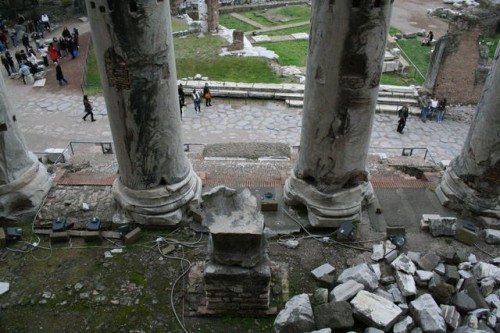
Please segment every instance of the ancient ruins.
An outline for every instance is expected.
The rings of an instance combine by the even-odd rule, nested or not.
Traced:
[[[52,177],[48,174],[44,165],[38,161],[37,157],[32,153],[28,151],[21,133],[17,127],[15,114],[12,110],[3,78],[0,78],[0,190],[0,220],[3,222],[31,222],[50,188],[52,183]]]
[[[188,204],[193,201],[198,201],[201,194],[201,183],[184,154],[182,137],[180,113],[177,92],[177,80],[168,2],[148,1],[140,4],[135,2],[120,4],[107,1],[90,1],[88,14],[90,19],[98,65],[104,88],[104,93],[115,146],[119,176],[114,185],[114,196],[122,210],[116,215],[116,223],[132,222],[149,225],[173,226],[180,223],[186,216]]]
[[[303,119],[299,156],[292,175],[285,185],[285,200],[289,205],[303,204],[308,208],[310,224],[316,227],[339,227],[342,222],[360,220],[361,205],[370,201],[372,191],[366,167],[366,161],[385,48],[385,43],[389,27],[392,2],[384,1],[375,1],[372,8],[366,4],[358,2],[338,2],[313,2],[311,10],[312,14],[311,19],[312,23],[308,57]],[[324,36],[332,36],[331,40]]]

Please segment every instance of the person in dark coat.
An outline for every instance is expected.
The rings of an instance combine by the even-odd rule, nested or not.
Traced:
[[[5,68],[8,74],[8,76],[11,76],[11,69],[9,63],[7,59],[4,55],[0,55],[1,61]]]
[[[404,105],[400,110],[399,108],[398,114],[399,118],[397,130],[398,133],[403,134],[403,130],[405,126],[409,113],[409,105]]]
[[[11,69],[11,72],[14,73],[16,72],[16,67],[15,69],[14,61],[10,52],[8,51],[6,51],[5,54],[5,56],[8,62]]]
[[[86,112],[83,118],[82,118],[85,122],[86,120],[86,119],[90,114],[91,118],[92,123],[93,122],[95,121],[93,113],[93,109],[92,105],[89,100],[87,95],[84,95],[83,98],[83,103],[85,112]]]
[[[61,86],[68,83],[66,79],[64,77],[61,66],[60,65],[58,62],[55,62],[56,66],[56,78],[59,83],[60,87]]]
[[[211,103],[211,94],[210,89],[207,82],[205,85],[203,89],[203,97],[205,98],[206,106],[212,106]]]

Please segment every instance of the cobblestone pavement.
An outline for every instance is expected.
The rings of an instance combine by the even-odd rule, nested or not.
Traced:
[[[280,142],[299,146],[302,114],[301,109],[287,107],[283,102],[275,101],[224,99],[214,99],[212,107],[202,107],[202,112],[196,114],[192,105],[187,106],[183,118],[184,143],[199,144],[238,142]],[[112,141],[106,109],[103,97],[92,98],[97,122],[82,121],[83,111],[81,95],[67,94],[44,94],[43,90],[30,94],[33,88],[23,87],[26,91],[26,96],[21,100],[11,101],[15,106],[17,122],[25,136],[29,149],[40,152],[48,148],[63,148],[70,141]],[[382,148],[427,147],[435,161],[451,159],[459,153],[469,127],[468,123],[449,120],[439,124],[434,121],[421,122],[419,118],[414,116],[409,118],[404,135],[396,132],[397,116],[388,114],[376,114],[370,147],[372,151],[385,152]]]

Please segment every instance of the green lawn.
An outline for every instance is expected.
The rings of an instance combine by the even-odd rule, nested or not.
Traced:
[[[91,45],[89,52],[89,60],[88,64],[86,82],[85,93],[92,96],[94,95],[98,95],[103,93],[102,87],[95,57],[94,49]]]
[[[257,44],[275,52],[279,55],[278,62],[281,66],[295,66],[302,67],[306,66],[306,61],[308,44],[308,40],[295,40],[291,41],[282,42],[266,43]]]
[[[497,35],[484,38],[480,41],[480,44],[484,45],[488,45],[489,49],[489,58],[492,59],[493,59],[496,51],[496,49],[500,39],[500,34],[497,34]]]
[[[225,14],[220,16],[219,24],[229,29],[237,29],[245,32],[254,30],[258,29],[255,26],[251,25],[229,15]]]
[[[288,28],[272,31],[261,33],[270,36],[279,36],[290,35],[296,33],[303,33],[301,32],[309,33],[310,31],[310,26],[309,24],[305,25],[296,27]]]
[[[433,49],[430,47],[422,46],[420,40],[415,38],[416,39],[402,39],[397,42],[399,46],[404,52],[408,57],[405,56],[405,58],[413,63],[423,76],[425,77],[429,66],[431,56],[430,51]],[[418,81],[423,80],[422,78],[418,79],[419,75],[415,75],[415,77]]]
[[[306,21],[309,21],[310,17],[310,7],[306,5],[295,5],[293,6],[287,6],[274,8],[270,9],[245,12],[240,13],[240,14],[265,26],[275,26],[294,23]]]

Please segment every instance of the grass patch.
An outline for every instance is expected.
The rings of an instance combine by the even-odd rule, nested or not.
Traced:
[[[487,45],[489,48],[489,53],[488,57],[491,59],[493,59],[496,51],[496,49],[500,39],[500,34],[497,34],[497,35],[486,37],[482,39],[481,38],[480,44],[483,45]]]
[[[264,58],[227,56],[223,57],[218,56],[219,51],[222,46],[228,43],[219,37],[207,35],[205,38],[200,39],[195,36],[191,36],[174,40],[176,53],[177,77],[191,77],[198,73],[208,76],[211,80],[238,82],[247,82],[278,83],[282,81],[275,74],[270,66],[270,61]]]
[[[221,15],[219,22],[220,24],[221,25],[229,29],[235,29],[240,30],[245,32],[255,30],[257,29],[257,27],[242,21],[230,15],[224,14],[226,15]]]
[[[310,29],[310,25],[308,24],[306,25],[296,27],[288,28],[272,31],[267,31],[269,32],[261,33],[270,36],[279,36],[290,35],[296,33],[309,33]]]
[[[91,45],[88,56],[89,58],[87,72],[86,84],[85,89],[85,94],[90,95],[88,96],[101,95],[103,91],[96,60],[95,52],[94,51],[94,47]]]
[[[265,26],[275,26],[295,23],[299,22],[308,21],[310,17],[310,10],[309,6],[305,5],[298,5],[294,6],[286,6],[263,10],[252,11],[240,13],[242,15],[248,18]]]
[[[397,33],[401,33],[401,31],[400,30],[396,28],[391,26],[389,29],[389,35],[393,36]]]
[[[172,31],[174,32],[183,31],[188,29],[188,25],[187,22],[183,19],[176,17],[171,17],[172,27]]]
[[[409,84],[408,83],[403,76],[395,72],[388,72],[386,73],[382,73],[380,84],[387,85],[405,86]]]
[[[258,46],[262,46],[279,54],[278,63],[283,66],[295,66],[302,67],[306,66],[306,62],[308,45],[308,40],[295,40],[291,41],[270,43],[262,43]]]
[[[417,39],[403,39],[398,41],[398,45],[403,52],[411,58],[409,59],[403,54],[404,57],[415,65],[425,78],[429,65],[430,61],[430,54],[431,48],[429,47],[421,46],[421,41]],[[424,80],[417,74],[414,76],[416,80]],[[409,77],[413,77],[411,73]]]

